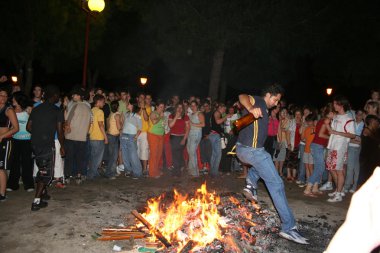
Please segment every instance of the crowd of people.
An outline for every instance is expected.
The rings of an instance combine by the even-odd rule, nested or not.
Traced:
[[[238,138],[233,124],[242,114],[244,107],[239,102],[223,103],[193,96],[183,99],[174,94],[169,101],[158,100],[148,93],[139,93],[135,98],[125,89],[107,92],[101,88],[86,90],[76,86],[69,94],[63,96],[55,86],[43,87],[35,85],[32,98],[20,91],[0,87],[0,133],[2,149],[0,156],[0,200],[6,200],[6,192],[18,190],[22,181],[25,191],[37,191],[31,210],[38,210],[48,204],[42,200],[50,198],[46,190],[52,176],[55,187],[65,188],[70,182],[80,184],[84,181],[104,177],[114,179],[121,174],[138,180],[145,177],[159,178],[167,171],[174,177],[198,177],[204,174],[217,178],[220,172],[242,171],[240,177],[246,178],[250,165],[230,153]],[[309,106],[300,107],[282,100],[268,112],[267,137],[263,145],[271,157],[279,175],[289,182],[295,182],[301,187],[305,187],[304,194],[309,197],[318,197],[323,191],[335,189],[329,196],[329,202],[339,202],[349,192],[354,192],[371,175],[375,165],[379,165],[379,91],[373,91],[371,99],[361,108],[352,109],[344,96],[336,96],[332,103],[318,110]],[[249,183],[244,191],[252,193]]]

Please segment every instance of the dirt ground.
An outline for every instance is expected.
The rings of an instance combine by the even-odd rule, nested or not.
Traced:
[[[240,192],[244,184],[244,179],[238,179],[233,175],[224,174],[216,179],[205,177],[193,179],[185,177],[175,179],[165,175],[159,179],[144,179],[134,180],[120,175],[116,180],[101,179],[85,182],[81,185],[71,184],[65,189],[50,188],[51,199],[48,207],[36,212],[31,212],[30,208],[34,193],[28,193],[21,189],[8,194],[8,200],[0,204],[0,252],[14,253],[19,252],[111,252],[115,244],[127,248],[129,242],[101,242],[93,239],[93,235],[100,232],[102,228],[122,224],[132,223],[133,219],[130,214],[132,210],[142,206],[149,197],[157,195],[165,191],[170,191],[175,188],[182,192],[192,193],[197,188],[206,180],[208,190],[218,193],[229,192]],[[263,250],[263,252],[323,252],[336,229],[344,220],[351,196],[347,196],[342,203],[327,203],[327,196],[323,196],[316,199],[307,198],[302,195],[302,189],[294,183],[285,183],[288,200],[298,222],[302,233],[309,238],[310,245],[306,246],[293,243],[281,238],[269,249]],[[264,185],[262,183],[259,188],[259,197],[263,207],[271,209],[273,207]]]

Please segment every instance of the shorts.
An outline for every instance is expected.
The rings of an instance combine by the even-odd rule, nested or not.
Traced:
[[[303,162],[306,164],[314,164],[313,159],[313,157],[311,153],[304,153],[303,156]]]
[[[149,160],[149,146],[147,138],[147,132],[141,132],[137,139],[137,145],[138,149],[137,151],[139,159],[142,160],[146,161]]]
[[[36,175],[36,181],[37,183],[41,182],[45,184],[50,184],[54,175],[55,155],[55,148],[53,147],[45,147],[33,146],[33,152],[35,156],[35,162],[38,168],[38,171]]]
[[[64,176],[64,160],[61,156],[60,151],[61,146],[58,140],[55,140],[55,158],[54,173],[54,177],[56,178],[60,178]]]
[[[12,143],[10,139],[3,139],[0,143],[0,170],[8,170],[9,168],[9,161],[11,153],[12,147]]]
[[[343,170],[344,165],[346,160],[347,160],[347,154],[346,150],[328,150],[327,154],[326,163],[326,169],[332,171],[339,171]]]
[[[285,144],[281,144],[281,149],[277,150],[274,151],[273,160],[273,161],[284,162],[286,157],[287,150],[285,146]]]

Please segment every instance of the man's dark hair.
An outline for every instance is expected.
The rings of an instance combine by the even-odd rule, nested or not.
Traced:
[[[110,108],[112,113],[116,113],[118,110],[119,106],[119,102],[117,101],[112,101],[110,105]]]
[[[380,121],[380,120],[377,116],[373,115],[367,115],[365,119],[365,125],[368,126],[373,122],[371,121],[377,120],[375,121]]]
[[[272,96],[277,96],[279,94],[284,95],[284,91],[283,87],[276,83],[268,85],[266,87],[262,89],[261,95],[264,96],[268,93]]]
[[[338,105],[343,106],[344,111],[346,111],[350,110],[350,104],[348,100],[345,96],[339,95],[338,95],[334,97],[333,101],[335,101]]]
[[[60,94],[60,88],[59,90],[58,86],[54,85],[48,85],[43,89],[44,91],[46,101],[47,100],[48,100],[54,97],[54,96],[58,96],[59,98]]]
[[[96,105],[98,101],[105,100],[105,97],[104,96],[99,94],[95,94],[95,96],[93,98],[94,105]]]

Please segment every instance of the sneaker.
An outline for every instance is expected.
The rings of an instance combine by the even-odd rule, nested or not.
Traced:
[[[248,200],[256,202],[258,201],[257,194],[257,189],[252,186],[253,185],[247,184],[245,188],[243,190],[243,194]]]
[[[110,177],[109,176],[109,180],[115,180],[117,178],[114,176]]]
[[[328,193],[329,198],[330,197],[334,197],[338,192],[335,191],[331,193]]]
[[[34,190],[34,188],[29,188],[25,190],[28,192],[33,192]]]
[[[6,201],[7,197],[6,195],[0,195],[0,202],[2,202]]]
[[[129,171],[125,171],[125,177],[131,177],[132,173]]]
[[[172,171],[174,168],[173,164],[171,167],[170,165],[167,169],[170,171]]]
[[[303,188],[308,184],[302,183],[298,185],[298,187]]]
[[[305,184],[305,183],[299,180],[297,180],[296,183],[298,185]]]
[[[343,191],[344,193],[348,193],[348,189],[344,188]]]
[[[293,227],[292,229],[287,232],[281,231],[279,234],[279,236],[288,240],[301,244],[309,244],[309,242],[307,242],[307,239],[301,235],[296,227]]]
[[[319,189],[321,191],[326,191],[333,190],[332,182],[326,182],[326,183],[322,185]]]
[[[36,203],[32,203],[31,210],[32,211],[37,211],[48,206],[48,202],[43,201],[41,200],[38,204]]]
[[[354,193],[357,191],[353,189],[350,189],[349,192],[353,194]]]
[[[8,192],[12,192],[14,190],[11,188],[6,188],[7,193]]]
[[[333,197],[327,200],[329,202],[333,203],[337,202],[341,202],[343,199],[341,195],[342,194],[337,193],[339,194],[337,194]]]

